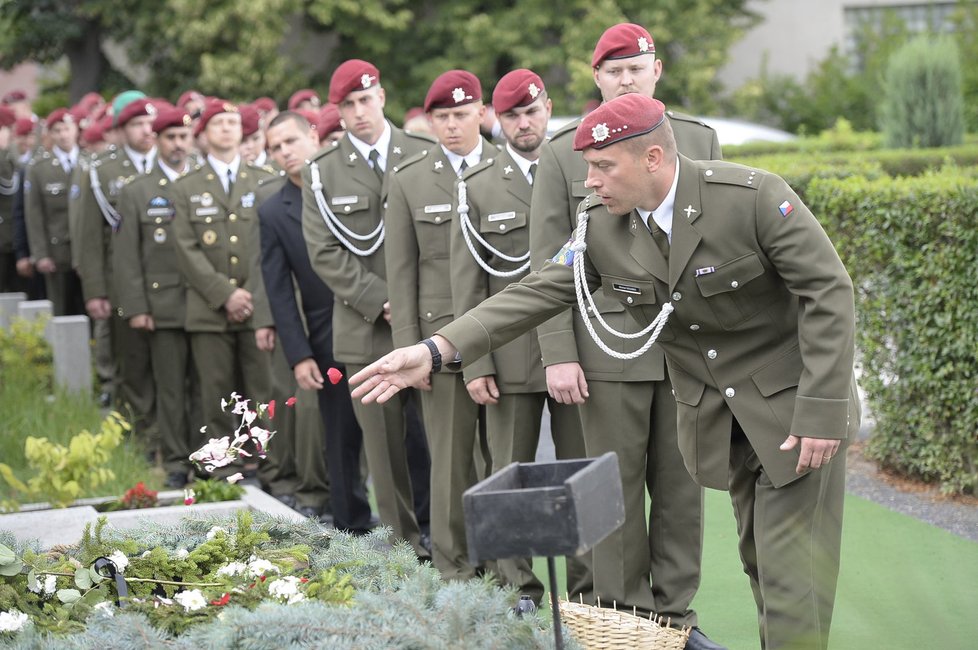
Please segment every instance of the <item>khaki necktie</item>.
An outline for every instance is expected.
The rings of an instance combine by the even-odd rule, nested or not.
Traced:
[[[654,241],[665,259],[668,260],[669,256],[670,245],[667,234],[654,222],[650,215],[648,225]]]
[[[229,197],[232,195],[234,182],[232,170],[229,168],[227,171],[227,196]]]
[[[378,149],[371,149],[368,158],[371,163],[373,171],[383,183],[384,171],[380,166],[379,159],[380,155]]]
[[[537,170],[538,162],[532,162],[529,168],[530,184],[533,185],[535,178],[535,174]]]
[[[458,172],[458,176],[461,177],[466,169],[468,168],[468,165],[464,157],[460,164]]]

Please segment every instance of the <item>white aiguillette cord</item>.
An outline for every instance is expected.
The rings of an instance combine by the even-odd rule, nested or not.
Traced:
[[[323,185],[321,181],[318,163],[310,161],[311,181],[310,188],[313,192],[320,212],[327,226],[334,236],[351,252],[358,256],[365,257],[372,255],[382,245],[385,235],[384,223],[382,219],[374,231],[365,235],[358,234],[347,228],[335,215],[330,209],[323,193]],[[359,248],[345,237],[344,234],[353,239],[363,242],[378,238],[369,248]]]
[[[592,339],[600,349],[610,356],[618,359],[629,360],[637,358],[646,352],[655,342],[673,310],[671,302],[664,303],[658,315],[648,326],[639,332],[631,333],[620,332],[610,326],[602,317],[590,293],[587,289],[585,280],[584,253],[587,247],[585,240],[589,215],[583,211],[578,214],[578,223],[574,240],[569,249],[574,252],[573,267],[575,288],[578,305],[584,323]],[[590,321],[587,310],[589,305],[596,319],[607,332],[620,339],[635,339],[652,332],[646,342],[638,349],[629,353],[620,353],[610,348],[601,340]]]
[[[527,271],[530,265],[530,254],[529,249],[524,255],[517,257],[508,256],[490,245],[473,227],[468,217],[469,207],[467,203],[467,188],[464,181],[458,181],[458,198],[459,206],[457,211],[460,217],[460,228],[468,248],[474,260],[489,274],[499,278],[513,277]],[[518,268],[508,271],[500,271],[493,268],[486,263],[477,252],[470,236],[475,237],[491,254],[503,260],[514,263],[524,262]]]

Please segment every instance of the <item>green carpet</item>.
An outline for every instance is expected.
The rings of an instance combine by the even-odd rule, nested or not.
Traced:
[[[972,650],[978,647],[978,544],[855,496],[847,496],[843,537],[842,563],[830,642],[832,650],[868,649],[917,650]],[[693,605],[698,612],[701,625],[710,637],[734,650],[746,650],[759,648],[756,611],[751,591],[738,556],[736,528],[728,494],[707,489],[705,538],[702,583]],[[546,562],[538,558],[533,566],[546,585]],[[558,563],[559,589],[564,589],[562,564]]]

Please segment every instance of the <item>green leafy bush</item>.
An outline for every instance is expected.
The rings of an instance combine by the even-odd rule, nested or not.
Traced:
[[[867,451],[884,466],[924,480],[940,482],[943,491],[974,493],[978,484],[978,326],[978,230],[974,221],[978,210],[978,179],[973,171],[950,168],[912,178],[813,178],[805,193],[805,201],[826,227],[852,276],[857,289],[857,343],[864,372],[861,382],[866,391],[877,423]]]

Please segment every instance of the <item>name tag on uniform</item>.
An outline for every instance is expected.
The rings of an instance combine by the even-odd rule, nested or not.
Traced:
[[[358,203],[359,197],[355,195],[347,196],[331,197],[331,204],[337,206],[348,205]]]
[[[695,270],[695,277],[699,277],[704,275],[711,274],[715,272],[715,266],[710,266],[701,268]]]
[[[449,212],[451,209],[451,204],[439,204],[435,205],[425,205],[424,210],[425,214],[429,214]]]
[[[615,291],[636,295],[641,295],[642,292],[640,288],[636,287],[636,286],[618,283],[613,283],[612,286]]]
[[[496,213],[489,214],[486,219],[490,222],[502,221],[507,220],[511,220],[516,218],[516,214],[513,210],[508,212]]]
[[[253,208],[255,201],[255,197],[254,192],[250,192],[242,196],[241,200],[241,204],[243,208]]]
[[[173,209],[169,207],[156,207],[147,209],[146,214],[151,217],[168,217],[172,216]]]
[[[218,214],[218,209],[215,205],[214,207],[207,207],[197,208],[195,211],[196,216],[210,216]]]
[[[47,183],[44,188],[47,193],[58,194],[65,190],[65,183]]]

